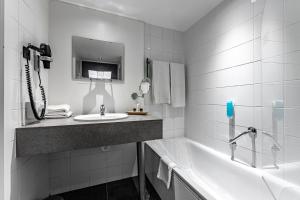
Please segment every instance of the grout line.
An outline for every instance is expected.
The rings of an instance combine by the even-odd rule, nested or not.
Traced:
[[[272,106],[260,105],[236,105],[236,107],[247,108],[257,108],[268,109],[272,108]],[[224,104],[189,104],[190,107],[198,107],[198,108],[214,106],[225,107],[227,106]],[[279,109],[288,110],[300,110],[300,106],[284,106],[286,107],[282,107]]]
[[[300,81],[300,77],[299,79],[295,79],[279,81],[275,81],[261,82],[248,83],[244,84],[228,85],[220,86],[210,87],[195,89],[190,89],[189,92],[204,92],[208,90],[220,89],[231,88],[237,87],[250,86],[254,86],[271,85],[283,85],[284,83],[288,84],[289,82],[294,83],[294,82],[298,82]]]
[[[212,74],[218,72],[223,71],[234,68],[242,67],[246,65],[253,64],[258,63],[256,62],[261,62],[261,60],[252,60],[254,61],[247,62],[240,64],[234,65],[220,69],[218,69],[211,71],[206,72],[194,75],[189,75],[188,78],[196,78],[200,76],[204,76],[210,74]],[[213,67],[215,66],[210,66]]]
[[[252,63],[261,62],[266,63],[283,64],[291,64],[300,65],[297,63],[288,63],[284,61],[283,62],[269,61],[267,60],[278,57],[279,56],[287,56],[292,54],[299,53],[300,51],[300,50],[291,50],[293,51],[285,52],[282,54],[275,55],[270,57],[263,58],[249,62],[250,63],[241,64],[228,67],[221,69],[205,72],[194,75],[188,75],[188,77],[194,77],[201,76],[207,74],[213,73],[218,71],[225,70],[231,68],[240,66]],[[201,63],[202,61],[209,60],[206,58],[204,59],[202,59],[196,60],[192,63],[187,64],[188,67],[195,65],[200,65],[197,63]],[[211,57],[213,56],[208,56]]]
[[[196,107],[200,107],[198,108],[206,106],[210,107],[211,106],[215,106],[226,107],[226,105],[224,104],[191,104],[190,102],[189,106]],[[256,108],[271,108],[272,106],[254,105],[256,106],[248,105],[235,105],[236,107],[247,108],[253,108],[251,107]]]

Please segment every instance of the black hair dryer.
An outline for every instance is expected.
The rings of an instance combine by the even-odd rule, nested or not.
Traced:
[[[52,55],[50,46],[46,44],[42,43],[39,48],[30,44],[29,43],[27,47],[23,46],[23,58],[26,59],[25,72],[28,91],[30,101],[31,109],[35,119],[37,120],[41,120],[45,118],[46,108],[47,103],[46,96],[44,88],[42,84],[40,73],[39,61],[42,61],[45,69],[50,69],[50,64],[52,61]],[[34,62],[36,66],[34,66],[34,70],[38,73],[39,82],[39,86],[43,102],[43,107],[39,113],[39,111],[36,107],[35,102],[33,96],[32,84],[31,81],[30,64],[29,62],[31,58],[31,51],[34,51]],[[37,52],[40,55],[36,55]],[[26,114],[27,118],[31,118],[27,116]]]
[[[43,63],[45,69],[50,69],[50,64],[52,61],[52,55],[50,46],[46,44],[42,43],[40,46],[40,56],[41,56],[40,58]]]
[[[52,58],[52,54],[50,46],[44,43],[41,43],[39,48],[29,43],[27,47],[24,46],[23,49],[23,58],[27,59],[29,62],[30,58],[30,50],[32,50],[38,52],[40,55],[40,59],[43,63],[45,69],[50,69],[50,64],[53,60]]]

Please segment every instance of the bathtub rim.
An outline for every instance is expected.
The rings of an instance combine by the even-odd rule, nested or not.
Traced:
[[[186,185],[187,188],[196,195],[199,200],[211,200],[206,198],[208,197],[203,196],[193,185],[186,180],[186,177],[182,176],[181,173],[182,173],[178,167],[176,167],[171,171],[173,179],[175,176]],[[154,155],[160,159],[161,157],[162,156],[158,154],[156,150],[155,150],[146,142],[145,141],[146,146],[147,146],[153,151]],[[159,139],[162,140],[166,140],[164,139]],[[155,141],[159,141],[157,140],[152,140]],[[146,172],[145,175],[146,176],[147,176]],[[150,180],[149,177],[148,179]]]
[[[145,142],[153,151],[160,159],[163,154],[151,143],[158,142],[166,142],[171,141],[182,140],[185,142],[190,143],[212,155],[217,157],[221,159],[225,162],[235,167],[238,167],[245,171],[245,173],[249,173],[254,176],[261,178],[267,178],[267,180],[271,180],[283,186],[279,189],[282,190],[287,187],[300,188],[300,186],[294,184],[268,173],[262,169],[258,168],[253,168],[242,163],[238,162],[233,162],[230,158],[230,156],[197,142],[186,137],[179,137],[175,138],[171,138],[154,140]],[[225,197],[215,197],[207,191],[200,185],[194,181],[191,180],[191,184],[187,179],[190,179],[185,171],[187,169],[182,169],[178,167],[173,168],[172,176],[174,172],[191,190],[201,198],[205,200],[219,200],[219,198],[226,200]],[[271,195],[270,191],[268,194]],[[275,195],[278,196],[280,195]]]

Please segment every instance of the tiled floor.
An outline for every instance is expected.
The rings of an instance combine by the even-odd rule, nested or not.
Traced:
[[[64,200],[138,200],[139,198],[137,187],[137,179],[136,177],[134,178],[130,178],[112,182],[82,189],[72,191],[61,194],[59,196],[63,197]],[[148,191],[150,194],[150,199],[148,200],[160,200],[159,196],[158,195],[151,185],[147,179],[146,183],[146,187]]]

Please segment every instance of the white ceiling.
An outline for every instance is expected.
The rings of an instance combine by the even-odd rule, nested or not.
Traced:
[[[119,15],[139,20],[155,25],[177,30],[184,31],[191,27],[197,21],[204,16],[223,0],[61,0],[66,2],[83,6]]]

